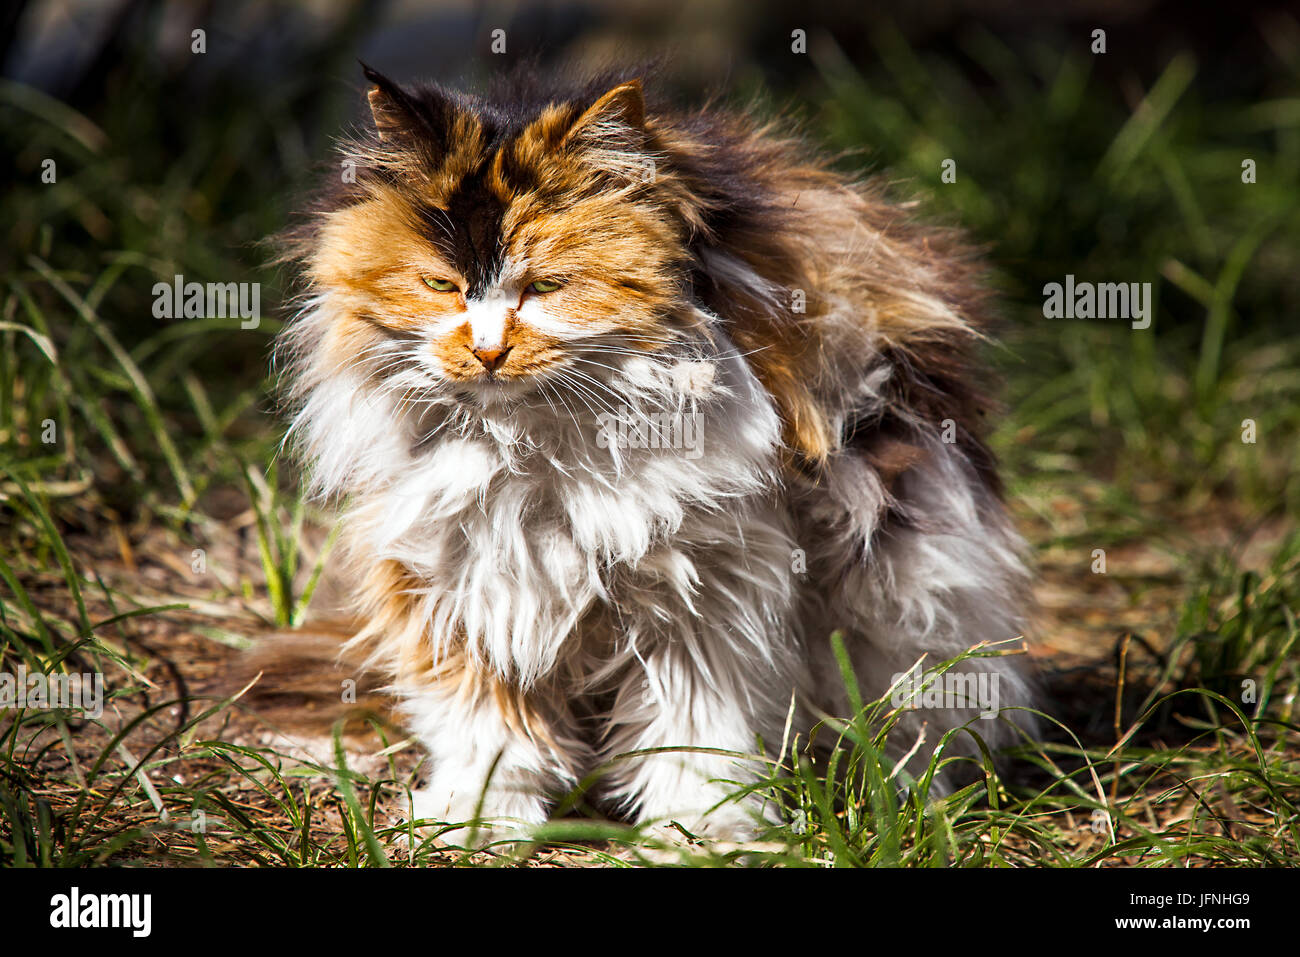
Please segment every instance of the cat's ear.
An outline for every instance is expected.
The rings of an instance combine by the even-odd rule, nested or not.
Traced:
[[[391,140],[417,131],[426,132],[430,130],[430,124],[417,103],[400,86],[362,62],[363,74],[373,85],[368,94],[368,101],[377,132],[381,141]]]
[[[565,136],[564,144],[599,143],[612,139],[626,142],[632,136],[638,137],[644,133],[645,109],[641,81],[634,79],[611,88],[578,117]]]

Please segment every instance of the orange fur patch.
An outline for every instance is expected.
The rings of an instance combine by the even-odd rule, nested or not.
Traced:
[[[423,686],[457,696],[463,707],[494,707],[506,727],[550,747],[555,747],[550,717],[560,707],[552,692],[544,686],[524,691],[473,661],[458,647],[440,659],[434,657],[432,646],[417,609],[417,590],[426,586],[416,575],[396,561],[386,560],[370,565],[357,592],[364,625],[348,642],[348,649],[368,654],[368,664],[381,666],[387,673],[400,674],[408,687]]]

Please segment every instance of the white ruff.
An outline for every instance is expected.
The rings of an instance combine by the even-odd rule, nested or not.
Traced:
[[[800,689],[803,714],[844,714],[843,692],[826,642],[831,630],[843,630],[865,691],[878,693],[926,651],[932,661],[983,641],[1001,641],[1021,634],[1016,590],[1023,581],[1015,535],[953,447],[935,441],[926,464],[906,475],[906,492],[929,522],[874,536],[882,491],[856,459],[836,457],[824,488],[784,489],[779,479],[780,423],[772,401],[711,315],[698,315],[713,337],[683,332],[670,348],[641,358],[613,351],[598,384],[485,403],[427,386],[428,369],[397,369],[381,380],[373,370],[396,357],[399,346],[360,358],[352,370],[331,369],[314,349],[334,316],[325,297],[310,303],[290,332],[299,412],[289,435],[311,466],[311,490],[346,502],[345,527],[358,562],[397,561],[423,582],[416,609],[437,657],[461,647],[472,662],[510,685],[566,702],[603,694],[598,725],[585,725],[565,706],[554,710],[546,737],[521,733],[489,705],[443,693],[398,672],[392,676],[414,728],[431,751],[432,774],[415,813],[455,820],[471,817],[495,760],[484,815],[533,822],[544,820],[548,801],[603,759],[634,749],[687,745],[754,753],[757,735],[777,744],[794,688]],[[622,761],[606,782],[609,793],[645,820],[704,813],[732,788],[709,779],[743,780],[747,770],[724,757],[681,753]],[[663,412],[700,413],[700,455],[678,448],[601,448],[599,414],[611,411],[635,421]],[[1026,685],[1002,659],[982,659],[979,667],[1005,672],[1004,704],[1028,703]],[[732,805],[710,815],[715,832],[743,832],[754,811]],[[930,743],[972,714],[918,712],[934,729]],[[1002,722],[974,723],[996,746],[1010,737]]]

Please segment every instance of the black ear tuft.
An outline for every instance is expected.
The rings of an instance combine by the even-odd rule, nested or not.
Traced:
[[[377,86],[383,87],[394,85],[388,79],[363,61],[357,60],[358,64],[362,67],[363,73],[366,79]]]
[[[374,86],[368,93],[368,100],[377,131],[381,141],[420,129],[428,131],[429,124],[415,100],[398,85],[363,62],[358,61],[362,67],[364,75]]]

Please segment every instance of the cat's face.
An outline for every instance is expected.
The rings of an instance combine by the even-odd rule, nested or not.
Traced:
[[[589,104],[549,104],[527,115],[507,117],[483,103],[435,92],[409,93],[368,71],[376,130],[371,140],[352,145],[346,155],[355,162],[355,184],[344,185],[345,199],[325,215],[307,266],[313,286],[330,297],[335,320],[324,344],[332,361],[375,377],[402,375],[404,384],[486,399],[510,398],[549,381],[601,376],[624,356],[662,345],[669,333],[665,323],[683,295],[679,274],[684,256],[679,229],[657,192],[639,84],[619,84]]]

